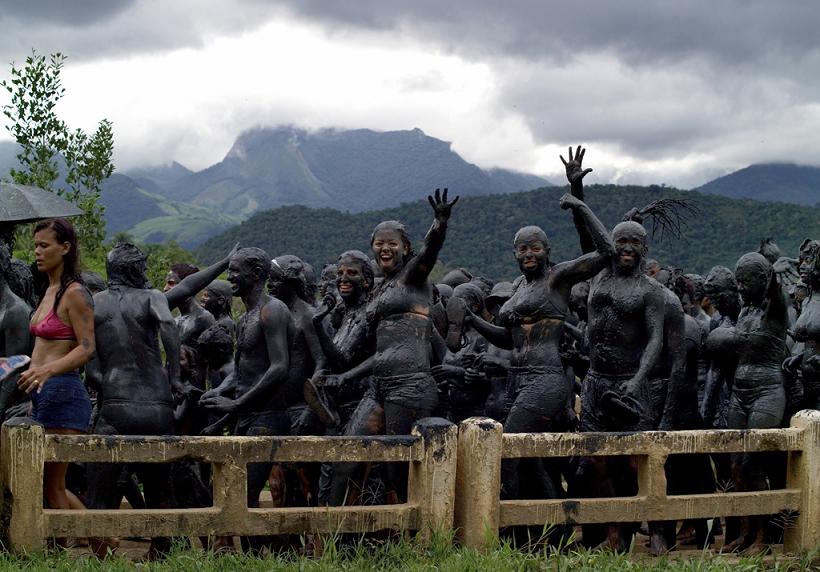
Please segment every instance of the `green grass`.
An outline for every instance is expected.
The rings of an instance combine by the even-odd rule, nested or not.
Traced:
[[[216,571],[231,570],[254,571],[282,570],[317,571],[354,570],[358,571],[383,570],[433,571],[490,570],[494,572],[541,570],[581,572],[588,570],[636,571],[650,570],[673,571],[723,571],[741,572],[761,570],[795,571],[820,569],[820,562],[815,552],[798,557],[772,556],[740,557],[707,553],[683,557],[679,555],[657,558],[646,555],[617,555],[607,552],[579,549],[560,552],[549,548],[536,552],[522,552],[503,542],[485,554],[470,549],[454,548],[450,538],[441,538],[426,547],[412,541],[386,542],[379,543],[364,541],[340,548],[330,543],[321,557],[312,559],[291,555],[257,558],[239,554],[217,556],[190,549],[177,549],[163,562],[137,563],[122,557],[115,557],[102,563],[89,556],[63,552],[56,552],[30,557],[0,555],[0,570],[131,570]]]

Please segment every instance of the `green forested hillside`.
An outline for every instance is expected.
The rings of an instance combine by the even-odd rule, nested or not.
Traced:
[[[681,240],[651,240],[650,255],[665,264],[703,273],[716,264],[732,266],[741,254],[757,248],[762,238],[773,237],[785,254],[795,255],[802,238],[820,236],[820,208],[742,200],[654,186],[649,187],[598,185],[587,188],[587,201],[609,228],[617,223],[628,209],[665,197],[688,199],[700,211],[689,219]],[[525,224],[537,224],[544,228],[552,244],[552,258],[558,262],[581,253],[570,213],[561,210],[557,204],[564,188],[544,188],[530,192],[463,198],[455,208],[446,243],[440,257],[441,262],[448,267],[462,266],[495,280],[514,277],[518,272],[512,256],[512,239],[516,230]],[[372,227],[383,219],[399,219],[407,225],[415,244],[419,244],[431,221],[431,209],[425,200],[386,210],[351,214],[328,209],[311,209],[304,207],[286,207],[258,213],[243,223],[206,242],[196,253],[202,261],[211,261],[221,256],[234,242],[262,247],[272,256],[288,253],[298,255],[317,267],[336,258],[343,250],[353,248],[367,250]]]

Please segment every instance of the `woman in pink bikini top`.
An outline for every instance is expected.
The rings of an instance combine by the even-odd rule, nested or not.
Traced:
[[[91,402],[78,371],[93,357],[95,345],[93,302],[89,293],[80,280],[79,258],[76,235],[73,226],[68,220],[59,218],[40,222],[35,226],[34,239],[37,270],[48,276],[48,287],[31,320],[30,331],[35,338],[29,369],[19,376],[18,386],[32,397],[31,417],[44,426],[46,433],[63,434],[86,434],[90,425]],[[85,508],[79,500],[65,488],[66,463],[45,463],[44,494],[49,509],[80,509]]]
[[[29,328],[31,335],[48,340],[71,340],[76,341],[76,337],[73,328],[61,320],[55,310],[53,306],[44,319],[40,322],[36,324],[32,323]]]

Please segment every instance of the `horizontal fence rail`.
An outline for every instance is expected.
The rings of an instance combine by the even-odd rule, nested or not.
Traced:
[[[461,423],[459,430],[457,494],[455,512],[460,541],[467,546],[487,547],[500,528],[513,525],[584,524],[651,521],[773,514],[788,510],[797,515],[795,527],[786,530],[785,544],[787,551],[820,547],[820,412],[807,410],[797,413],[788,429],[754,430],[723,430],[621,433],[580,433],[502,434],[502,425],[487,418],[472,418]],[[500,467],[503,459],[535,457],[546,458],[572,456],[631,456],[637,459],[638,491],[635,497],[561,499],[555,500],[500,500]],[[768,491],[678,495],[668,495],[664,466],[669,456],[702,453],[750,453],[776,451],[788,452],[787,484],[785,489]]]
[[[0,441],[0,484],[6,496],[3,537],[5,547],[14,551],[40,550],[48,537],[129,537],[235,535],[268,535],[298,533],[372,532],[385,529],[416,530],[424,540],[434,530],[452,529],[455,485],[457,427],[442,419],[431,418],[418,421],[411,436],[350,437],[183,437],[67,435],[44,435],[43,427],[28,420],[13,420],[3,425]],[[162,463],[180,460],[192,460],[213,463],[213,506],[204,508],[121,510],[43,510],[43,470],[45,462]],[[408,501],[403,504],[370,506],[251,508],[247,507],[247,463],[317,462],[409,462]]]
[[[0,486],[4,495],[0,534],[5,547],[13,551],[39,551],[48,537],[106,536],[135,537],[361,532],[391,529],[418,531],[424,541],[432,531],[456,528],[459,540],[468,547],[488,547],[501,526],[524,525],[610,523],[771,514],[786,510],[796,515],[794,527],[786,529],[785,546],[787,551],[820,548],[820,412],[804,410],[793,417],[789,429],[620,433],[503,434],[501,424],[486,418],[471,418],[456,426],[442,419],[423,419],[416,425],[411,436],[383,437],[177,437],[45,435],[43,427],[26,419],[5,422],[0,435]],[[181,460],[201,461],[213,464],[213,507],[186,509],[102,510],[51,510],[43,508],[43,471],[45,462],[163,463]],[[263,462],[409,462],[408,500],[404,504],[371,506],[252,508],[247,507],[247,464]],[[500,500],[502,460],[517,457],[633,456],[638,464],[638,494],[632,497],[543,500]],[[770,452],[783,451],[788,457],[786,489],[770,491],[679,495],[668,495],[664,467],[669,455]]]

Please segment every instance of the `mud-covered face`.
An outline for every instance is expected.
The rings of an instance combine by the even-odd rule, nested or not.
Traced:
[[[626,226],[626,227],[618,229],[613,233],[613,240],[615,247],[615,262],[617,267],[622,270],[629,271],[633,270],[639,266],[643,257],[647,253],[646,239],[645,235],[636,229]]]
[[[707,298],[718,312],[723,315],[731,316],[736,315],[740,302],[737,293],[728,289],[716,289],[712,288],[707,293]]]
[[[167,292],[177,285],[180,281],[180,277],[173,271],[169,271],[166,277],[165,284],[163,288],[163,292]]]
[[[799,271],[802,282],[807,285],[815,287],[820,286],[820,241],[812,241],[807,244],[801,250],[799,257]]]
[[[270,273],[267,282],[267,288],[268,292],[271,296],[278,297],[284,294],[286,283],[283,273],[275,267],[274,267]]]
[[[336,292],[336,277],[337,265],[333,264],[325,267],[322,271],[319,282],[318,291],[320,298],[324,298],[325,294]]]
[[[218,312],[224,306],[224,301],[223,297],[209,288],[206,288],[201,295],[200,299],[200,303],[203,308],[212,313]]]
[[[337,267],[335,284],[340,295],[346,301],[350,301],[358,299],[362,294],[366,288],[366,281],[359,265],[340,263]]]
[[[744,304],[758,306],[764,301],[767,284],[767,275],[754,265],[744,265],[737,268],[735,273],[735,277],[738,287],[738,292]]]
[[[232,287],[232,292],[234,296],[242,296],[252,290],[259,278],[251,265],[246,263],[243,259],[233,256],[229,262],[227,279]]]
[[[549,250],[542,240],[532,235],[525,235],[518,238],[514,244],[514,254],[520,269],[523,274],[535,274],[543,271],[549,260]]]
[[[582,319],[586,321],[589,292],[589,282],[582,282],[573,286],[570,294],[569,305],[570,309],[578,315]]]
[[[409,252],[409,249],[402,239],[401,233],[397,230],[389,229],[384,229],[378,231],[375,235],[372,244],[372,250],[382,274],[387,275],[393,274],[403,268],[404,258]]]

